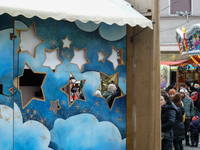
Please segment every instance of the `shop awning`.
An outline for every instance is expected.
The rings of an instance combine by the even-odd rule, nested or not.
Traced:
[[[188,64],[188,63],[192,61],[188,60],[179,60],[177,61],[162,61],[161,60],[160,65],[164,65],[177,66],[184,66]]]
[[[32,1],[22,0],[4,0],[6,1],[1,1],[0,6],[0,14],[7,13],[11,15],[11,16],[15,16],[22,15],[28,18],[35,16],[39,16],[42,20],[50,17],[56,20],[63,20],[61,19],[67,20],[71,22],[78,20],[85,23],[89,21],[93,21],[95,23],[105,22],[105,23],[110,25],[115,23],[121,26],[127,24],[133,27],[134,26],[138,25],[144,28],[148,27],[152,29],[152,21],[146,18],[134,9],[133,9],[129,3],[124,0],[57,0],[53,1],[45,0],[36,0]]]

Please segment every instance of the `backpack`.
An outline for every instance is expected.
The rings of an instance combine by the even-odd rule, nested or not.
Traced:
[[[191,96],[192,101],[193,99],[194,106],[196,106],[197,108],[198,102],[198,92],[197,92]]]

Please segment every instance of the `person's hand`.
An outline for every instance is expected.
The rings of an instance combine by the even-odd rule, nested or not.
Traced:
[[[187,132],[187,135],[189,135],[189,132]]]
[[[188,118],[191,119],[191,117]]]

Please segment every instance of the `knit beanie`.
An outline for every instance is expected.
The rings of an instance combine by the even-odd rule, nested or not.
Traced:
[[[182,106],[181,99],[181,98],[180,94],[176,94],[173,98],[172,100],[173,102],[177,107]]]
[[[111,91],[115,91],[116,90],[116,86],[113,84],[109,84],[108,86],[108,90]]]
[[[168,93],[169,95],[173,94],[177,94],[176,93],[175,89],[170,89]]]
[[[192,119],[192,121],[198,121],[198,116],[194,116]]]

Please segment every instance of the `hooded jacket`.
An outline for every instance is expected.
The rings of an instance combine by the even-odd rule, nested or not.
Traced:
[[[193,116],[194,109],[194,105],[192,100],[189,96],[185,94],[185,98],[182,99],[183,105],[184,103],[185,113],[185,119],[190,119],[188,118]]]
[[[198,136],[199,132],[199,127],[200,129],[199,123],[196,121],[192,121],[189,126],[188,128],[188,132],[192,133],[191,134],[191,136]]]
[[[108,91],[104,91],[103,96],[106,100],[109,106],[110,108],[112,104],[111,97],[113,93],[112,91],[106,90]]]

